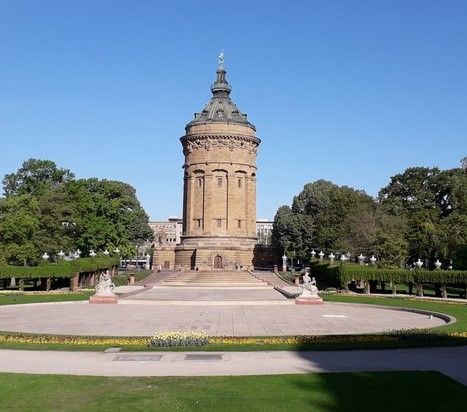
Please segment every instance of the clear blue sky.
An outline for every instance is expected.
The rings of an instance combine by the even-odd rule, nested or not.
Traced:
[[[126,181],[136,188],[139,199],[152,219],[163,219],[172,214],[182,215],[182,153],[180,141],[185,125],[209,98],[219,51],[225,50],[227,75],[233,89],[232,98],[256,126],[262,142],[258,158],[258,218],[273,217],[279,206],[290,202],[306,183],[322,178],[364,190],[373,196],[395,174],[410,166],[456,167],[467,152],[467,1],[237,1],[94,1],[0,0],[0,176],[16,170],[25,158],[46,158],[74,171],[78,177],[96,177]]]

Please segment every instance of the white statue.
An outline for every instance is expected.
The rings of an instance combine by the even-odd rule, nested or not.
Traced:
[[[316,281],[314,277],[312,278],[311,279],[308,271],[306,271],[303,277],[303,284],[299,285],[298,290],[299,288],[300,294],[301,293],[299,297],[302,298],[317,298],[318,296],[318,289],[316,285]]]
[[[225,52],[221,51],[218,57],[218,68],[219,70],[223,70],[224,68],[224,53]]]
[[[111,277],[109,270],[107,270],[102,274],[100,276],[99,281],[96,286],[95,291],[95,296],[115,296],[114,292],[115,286],[112,282]]]

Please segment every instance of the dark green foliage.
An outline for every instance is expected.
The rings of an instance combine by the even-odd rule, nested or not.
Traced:
[[[96,258],[83,258],[71,261],[65,261],[58,263],[40,264],[42,265],[32,267],[22,266],[0,265],[0,278],[29,278],[54,277],[63,277],[61,278],[71,277],[78,273],[95,272],[99,270],[107,269],[118,266],[119,262],[119,257],[98,257]]]
[[[446,261],[457,259],[460,247],[467,245],[467,175],[466,170],[459,168],[441,171],[437,168],[414,167],[392,177],[390,183],[379,192],[379,201],[391,215],[403,218],[407,221],[407,230],[405,235],[408,245],[407,260],[412,261],[418,258],[427,259],[431,261],[438,259]]]
[[[340,263],[332,265],[328,262],[311,261],[310,263],[312,275],[316,277],[318,281],[322,281],[327,285],[338,287],[344,287],[353,280],[394,282],[399,283],[412,283],[416,284],[429,283],[435,283],[455,285],[463,285],[467,284],[467,271],[458,271],[452,270],[448,271],[436,270],[432,271],[426,270],[414,270],[387,268],[382,268],[349,263]]]
[[[273,233],[273,243],[289,257],[308,259],[312,248],[335,254],[350,252],[354,257],[361,253],[366,256],[375,255],[381,265],[389,267],[403,267],[407,264],[411,264],[419,258],[423,260],[427,259],[432,264],[438,258],[446,268],[452,259],[455,268],[467,269],[467,171],[464,167],[442,171],[437,168],[414,167],[392,177],[388,185],[380,190],[378,199],[373,199],[361,191],[322,180],[306,184],[300,194],[293,199],[292,207],[282,206],[276,214]]]
[[[50,160],[29,159],[23,163],[16,173],[6,174],[3,180],[3,187],[5,196],[28,194],[36,196],[40,195],[50,188],[74,179],[74,174],[67,169],[58,168],[56,164]]]
[[[98,250],[119,248],[123,253],[134,254],[135,246],[153,238],[152,231],[148,224],[148,217],[136,197],[136,192],[133,187],[123,182],[94,179],[85,179],[75,180],[73,174],[68,170],[58,168],[53,161],[29,159],[17,172],[5,176],[3,181],[6,197],[0,199],[0,264],[32,266],[39,264],[45,251],[54,259],[60,250],[66,251],[80,249],[85,257],[91,249]]]

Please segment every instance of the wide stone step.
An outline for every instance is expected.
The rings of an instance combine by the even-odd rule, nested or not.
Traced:
[[[263,287],[267,285],[267,283],[245,272],[223,271],[216,272],[200,271],[193,271],[189,272],[184,272],[176,274],[161,282],[162,285],[171,286],[189,286],[212,287],[218,286],[233,287],[240,287],[245,286],[250,287],[254,287],[258,286]]]

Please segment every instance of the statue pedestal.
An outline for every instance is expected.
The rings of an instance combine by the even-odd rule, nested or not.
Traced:
[[[89,298],[89,303],[92,304],[117,304],[118,302],[117,296],[100,296],[94,295]]]
[[[324,304],[323,299],[317,296],[315,297],[297,297],[295,300],[295,304],[298,305],[317,305]]]

